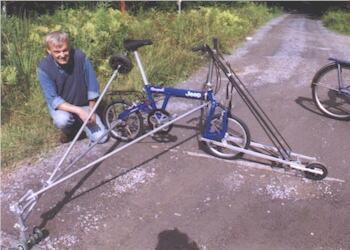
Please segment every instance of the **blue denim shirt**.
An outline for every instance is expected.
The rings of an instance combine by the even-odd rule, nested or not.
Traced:
[[[55,84],[43,70],[38,67],[37,70],[37,75],[48,106],[53,109],[56,110],[59,105],[66,102],[62,97],[58,96],[55,86]],[[92,100],[99,97],[99,85],[96,76],[96,74],[93,68],[92,64],[88,58],[86,57],[84,66],[85,76],[88,92],[88,100]],[[60,71],[64,72],[63,71],[58,64],[56,64]]]

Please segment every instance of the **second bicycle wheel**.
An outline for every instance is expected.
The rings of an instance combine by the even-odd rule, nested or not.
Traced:
[[[122,101],[115,101],[108,105],[104,113],[104,121],[109,130],[112,126],[116,126],[110,131],[111,136],[117,139],[122,139],[120,140],[128,141],[132,140],[136,138],[142,134],[144,129],[143,126],[143,119],[139,111],[131,113],[125,120],[118,121],[118,117],[120,113],[130,107],[126,102]]]
[[[334,63],[327,65],[318,71],[315,76],[312,83],[312,93],[313,99],[318,108],[326,115],[332,118],[342,120],[350,120],[350,66],[342,66],[342,85],[339,86],[338,79],[338,74],[337,65]]]
[[[246,149],[250,143],[250,134],[248,128],[244,122],[237,117],[230,115],[228,118],[228,125],[227,132],[225,136],[221,142],[230,145]],[[229,148],[216,145],[211,142],[204,142],[209,152],[215,156],[226,159],[232,159],[240,157],[244,154],[243,153],[233,150]],[[222,122],[221,116],[217,114],[212,121],[212,130],[221,130]]]

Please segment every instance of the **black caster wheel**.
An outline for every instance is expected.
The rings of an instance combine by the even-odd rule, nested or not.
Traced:
[[[42,240],[44,235],[43,231],[39,228],[38,227],[34,227],[33,230],[33,234],[28,237],[27,244],[30,248],[31,247],[35,245]]]
[[[20,244],[16,246],[18,247],[14,249],[18,250],[27,250],[28,248],[26,245]]]
[[[314,180],[321,180],[325,178],[327,176],[328,172],[325,166],[319,163],[311,163],[307,165],[306,168],[318,170],[321,170],[322,172],[322,174],[317,174],[305,171],[304,170],[305,176],[306,178]]]
[[[27,244],[27,245],[31,247],[35,245],[37,241],[36,237],[33,236],[35,235],[31,235],[28,237]]]
[[[43,231],[38,227],[34,227],[33,229],[33,233],[34,237],[38,239],[42,239],[44,235]]]

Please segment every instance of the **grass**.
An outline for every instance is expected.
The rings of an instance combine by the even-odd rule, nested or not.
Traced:
[[[347,35],[350,35],[350,13],[349,11],[341,10],[333,10],[326,12],[326,13],[322,18],[324,25],[334,31]]]
[[[276,10],[268,9],[264,4],[244,3],[231,3],[224,6],[198,7],[185,10],[179,15],[176,10],[172,12],[155,10],[141,12],[137,15],[122,15],[119,11],[102,5],[94,11],[83,8],[73,9],[61,9],[52,14],[28,18],[2,17],[2,32],[1,91],[2,103],[1,108],[2,116],[1,141],[2,155],[1,162],[3,168],[11,168],[19,161],[27,157],[47,152],[58,144],[57,140],[59,132],[52,124],[50,117],[36,77],[36,63],[45,55],[41,40],[48,32],[56,30],[66,30],[70,35],[74,46],[80,48],[87,54],[94,64],[102,88],[112,74],[108,66],[108,60],[111,53],[123,51],[122,42],[125,38],[141,39],[145,37],[154,41],[153,45],[142,48],[142,58],[150,82],[162,83],[166,85],[172,85],[186,78],[204,62],[203,58],[197,54],[190,51],[191,46],[205,42],[210,43],[213,36],[219,37],[225,50],[233,47],[243,40],[246,36],[270,19],[279,14]],[[121,78],[114,84],[113,89],[142,90],[140,74],[135,66],[130,74]]]

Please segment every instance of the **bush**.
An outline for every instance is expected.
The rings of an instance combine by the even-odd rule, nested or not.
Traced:
[[[327,12],[326,13],[322,18],[326,27],[328,27],[331,29],[344,34],[350,35],[350,13],[349,11],[337,10],[332,10]]]

